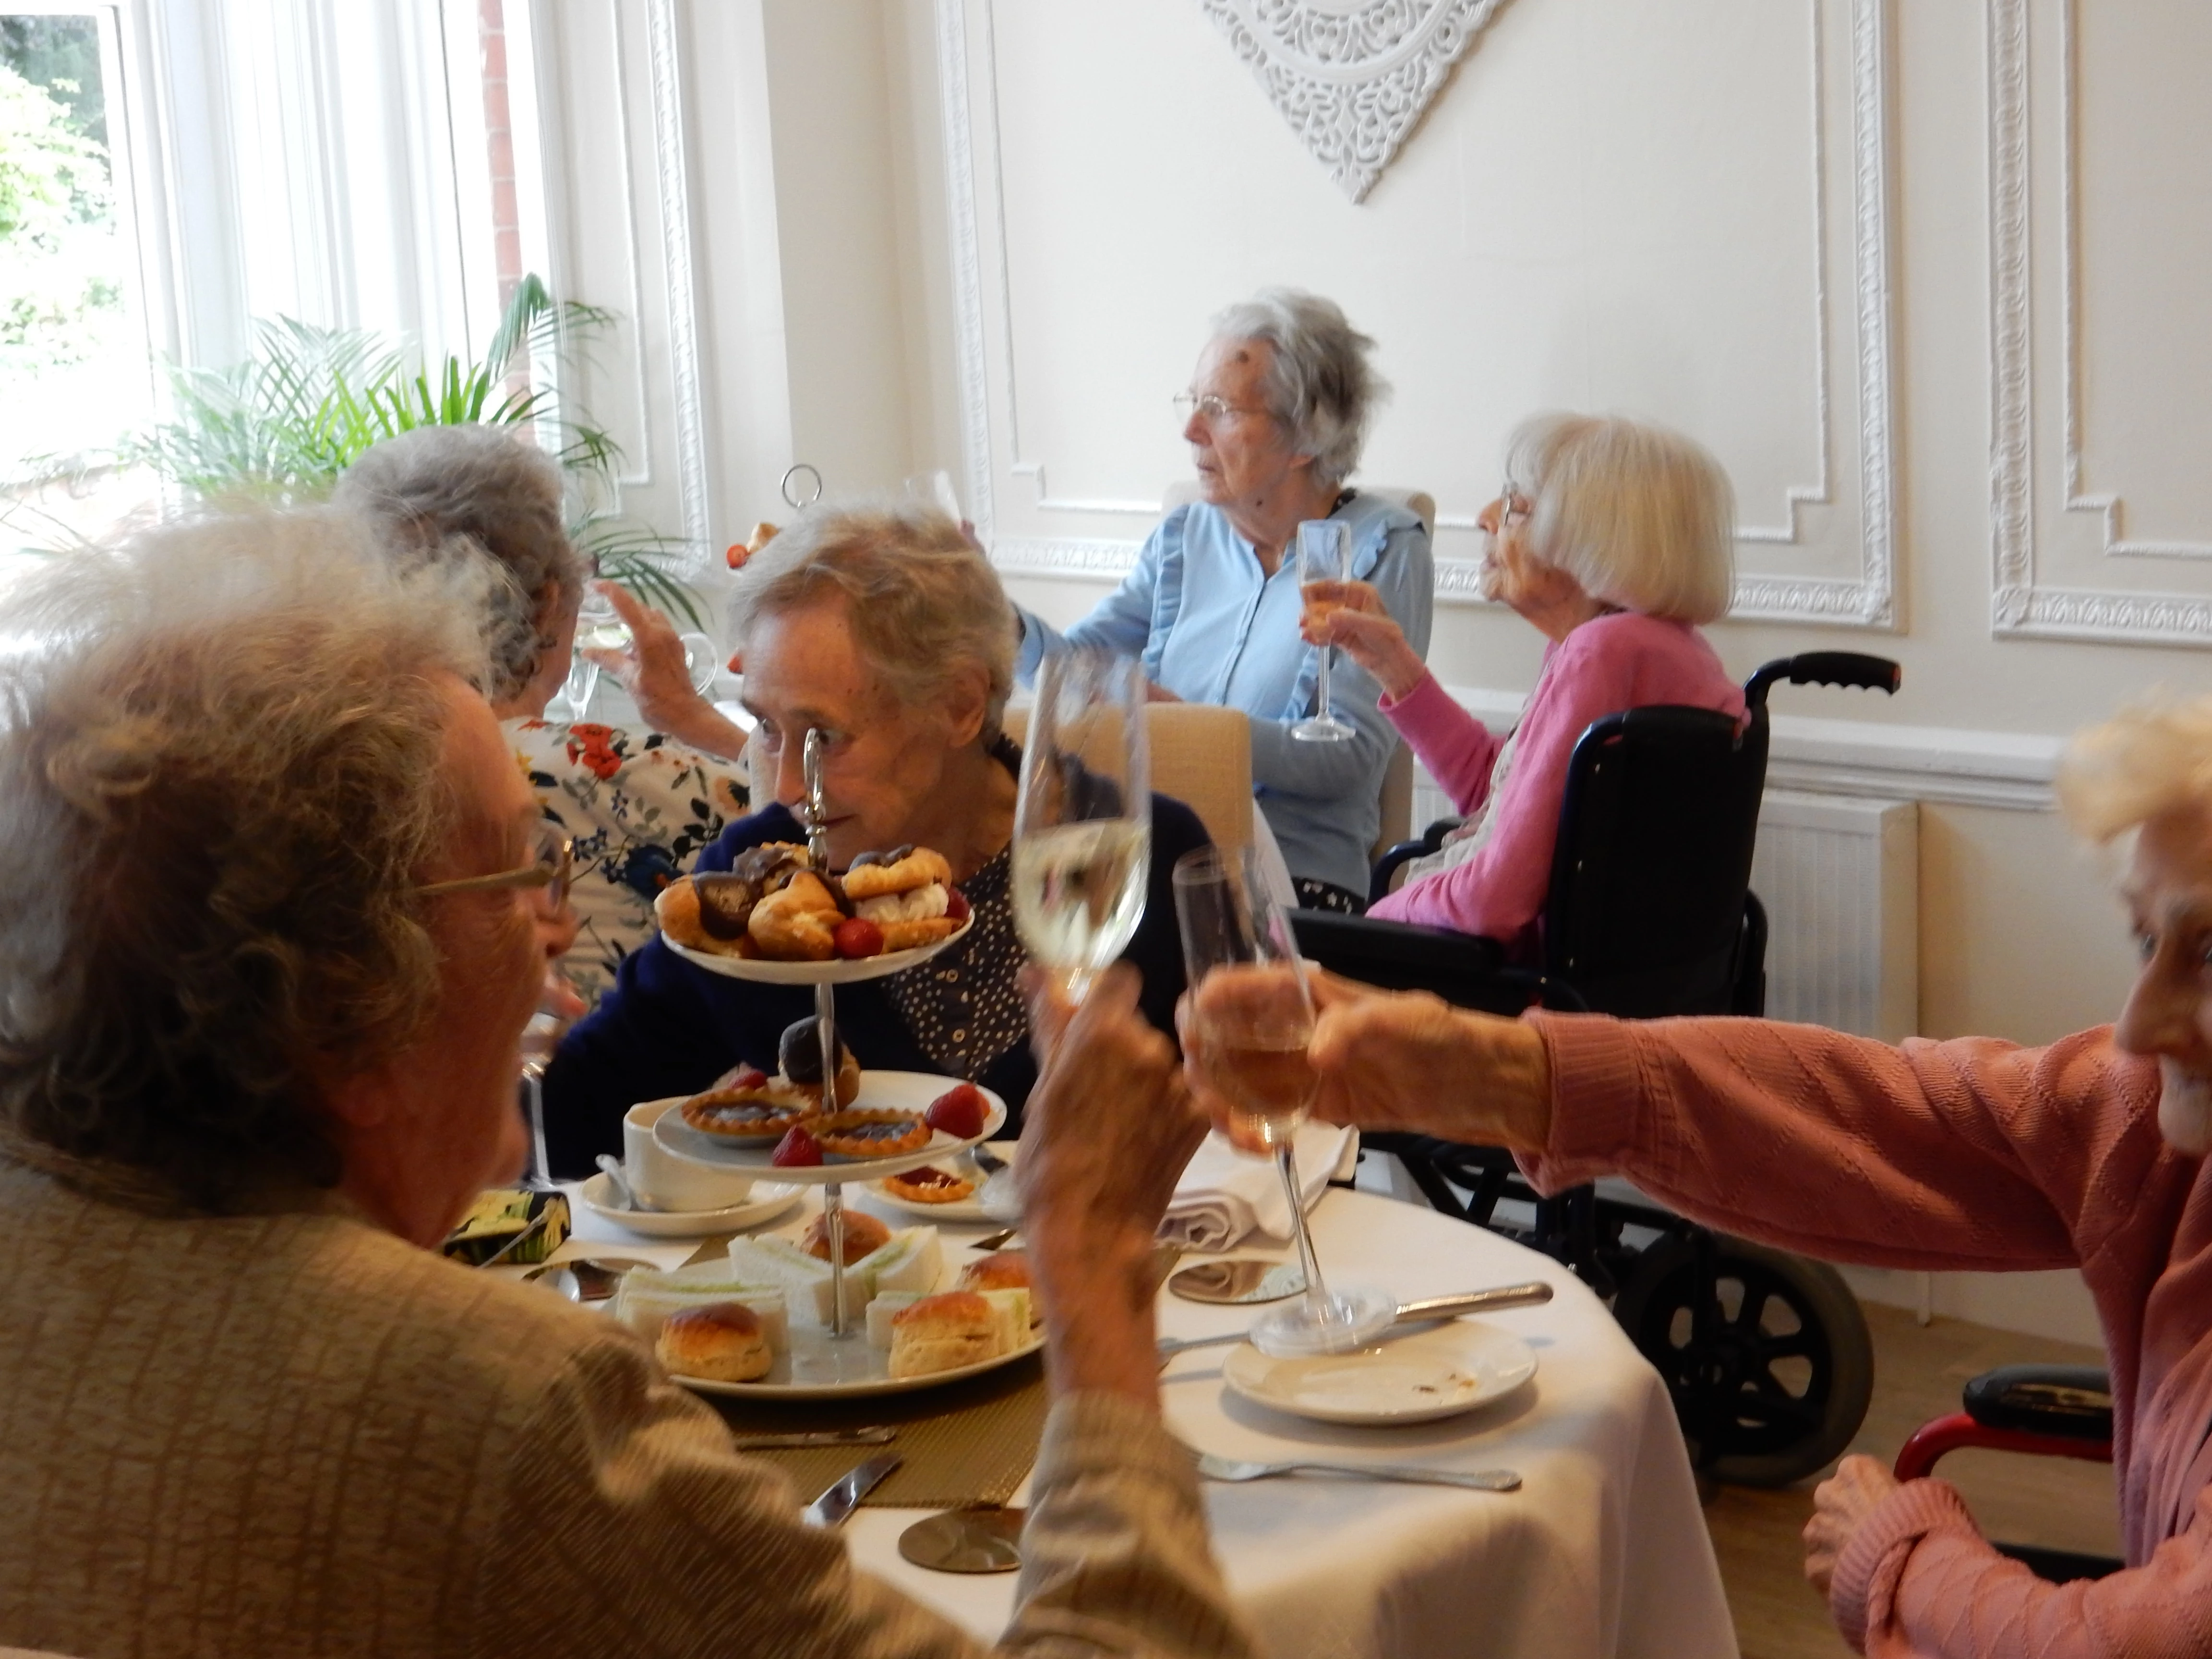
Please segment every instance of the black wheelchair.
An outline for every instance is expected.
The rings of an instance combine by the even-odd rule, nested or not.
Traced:
[[[1302,951],[1326,969],[1384,988],[1427,990],[1457,1006],[1511,1016],[1531,1006],[1639,1018],[1692,1014],[1764,1014],[1766,919],[1748,881],[1770,744],[1766,692],[1778,682],[1896,690],[1901,670],[1890,660],[1851,653],[1814,653],[1766,663],[1746,683],[1747,721],[1699,708],[1650,706],[1603,717],[1582,734],[1572,756],[1542,921],[1540,963],[1515,967],[1495,939],[1304,910],[1292,919]],[[1750,1486],[1784,1486],[1826,1465],[1850,1442],[1867,1411],[1874,1374],[1870,1335],[1856,1299],[1833,1267],[1686,1222],[1618,1180],[1539,1197],[1504,1151],[1402,1133],[1365,1136],[1364,1149],[1395,1155],[1431,1205],[1554,1256],[1611,1302],[1617,1320],[1665,1381],[1697,1467],[1716,1479]],[[1400,864],[1439,847],[1450,819],[1387,853],[1373,873],[1378,898]]]

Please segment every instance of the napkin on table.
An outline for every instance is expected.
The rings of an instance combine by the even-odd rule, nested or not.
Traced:
[[[1217,1133],[1209,1134],[1182,1173],[1159,1231],[1160,1239],[1200,1251],[1226,1250],[1256,1232],[1267,1242],[1283,1243],[1291,1240],[1291,1222],[1282,1184],[1273,1161],[1238,1152]],[[1356,1130],[1310,1121],[1297,1128],[1294,1146],[1304,1206],[1310,1211],[1333,1178],[1344,1178],[1358,1154]]]

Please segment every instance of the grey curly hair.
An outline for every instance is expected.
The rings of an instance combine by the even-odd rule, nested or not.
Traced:
[[[1212,323],[1214,338],[1265,342],[1273,349],[1265,383],[1269,411],[1288,429],[1297,452],[1312,455],[1315,477],[1325,486],[1340,485],[1358,466],[1370,416],[1391,390],[1369,361],[1376,342],[1353,328],[1335,302],[1302,290],[1281,287],[1267,289],[1216,315]]]
[[[927,702],[941,695],[961,664],[981,665],[989,678],[983,741],[995,740],[1012,688],[1017,631],[1013,613],[994,568],[955,521],[933,508],[888,505],[810,507],[745,562],[729,604],[732,635],[741,650],[755,621],[764,613],[797,609],[833,594],[847,599],[851,629],[862,656],[901,702]]]
[[[413,892],[416,872],[447,832],[453,805],[439,776],[445,716],[441,676],[481,677],[483,571],[443,562],[397,572],[359,521],[328,508],[210,520],[151,532],[117,550],[69,554],[9,591],[9,626],[17,647],[0,667],[0,1130],[11,1157],[194,1208],[221,1210],[269,1184],[334,1184],[342,1172],[309,1079],[362,1070],[416,1038],[434,1005],[440,960]]]
[[[558,642],[546,623],[565,597],[580,595],[588,568],[566,534],[562,502],[562,474],[554,460],[500,427],[463,425],[425,427],[383,441],[362,453],[339,478],[331,501],[376,522],[402,560],[461,556],[463,547],[489,556],[504,579],[486,589],[486,635],[491,669],[483,690],[495,704],[511,699],[535,678],[544,654]]]

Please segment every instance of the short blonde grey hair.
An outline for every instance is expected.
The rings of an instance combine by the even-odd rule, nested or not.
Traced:
[[[908,703],[939,699],[963,665],[981,665],[988,675],[988,706],[982,738],[995,741],[1012,687],[1017,632],[1013,612],[994,567],[957,523],[939,511],[915,505],[810,507],[744,565],[730,602],[731,635],[740,652],[758,617],[842,598],[860,653],[896,699]]]
[[[1264,342],[1273,348],[1265,384],[1269,411],[1285,428],[1297,453],[1312,455],[1315,476],[1323,486],[1338,486],[1357,468],[1372,414],[1391,389],[1369,361],[1376,342],[1352,326],[1340,307],[1327,298],[1291,288],[1270,288],[1224,310],[1212,320],[1215,339]]]
[[[2059,803],[2075,832],[2091,842],[2103,843],[2156,819],[2181,811],[2212,812],[2212,696],[2182,697],[2156,692],[2124,708],[2111,720],[2077,732],[2065,750],[2055,781]]]
[[[11,648],[0,665],[0,1133],[11,1156],[200,1209],[223,1209],[265,1185],[334,1184],[341,1172],[312,1078],[363,1072],[418,1037],[435,1003],[440,959],[413,890],[421,867],[447,834],[453,808],[441,775],[445,675],[481,676],[481,576],[439,566],[396,572],[356,519],[328,508],[219,518],[154,531],[119,548],[65,554],[9,591]]]
[[[1707,449],[1671,428],[1622,416],[1547,413],[1526,420],[1514,431],[1507,447],[1507,479],[1533,503],[1525,545],[1537,559],[1570,574],[1594,597],[1627,611],[1700,625],[1726,615],[1734,592],[1734,496],[1726,472]]]
[[[362,453],[339,478],[331,501],[374,520],[402,562],[487,556],[501,577],[485,588],[485,632],[491,668],[484,690],[495,702],[508,702],[535,679],[544,654],[559,643],[544,623],[559,604],[580,598],[587,567],[566,533],[561,470],[553,459],[501,426],[428,426],[382,441]]]

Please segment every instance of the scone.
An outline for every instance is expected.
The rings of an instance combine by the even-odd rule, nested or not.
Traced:
[[[988,1361],[997,1355],[997,1322],[990,1304],[978,1293],[957,1291],[925,1297],[897,1313],[892,1319],[889,1374],[894,1379],[926,1375]]]
[[[757,1380],[766,1375],[775,1363],[773,1349],[762,1321],[750,1307],[734,1300],[683,1310],[667,1317],[656,1340],[656,1352],[664,1367],[672,1374],[718,1382],[739,1382]]]
[[[812,872],[800,872],[788,884],[761,898],[750,909],[746,930],[763,957],[781,961],[827,961],[836,955],[834,929],[844,916],[830,889]]]
[[[889,1225],[872,1215],[847,1208],[843,1212],[842,1253],[845,1265],[850,1267],[888,1243],[892,1237]],[[827,1215],[817,1214],[801,1237],[801,1246],[807,1253],[826,1262],[831,1258]]]

